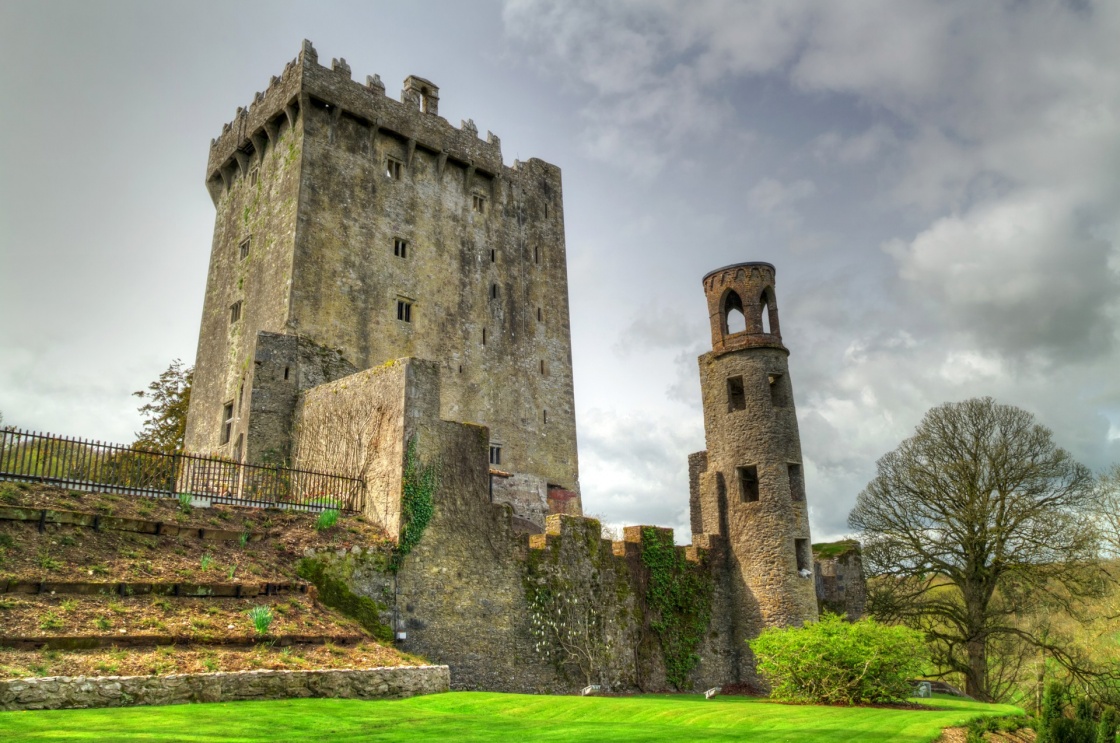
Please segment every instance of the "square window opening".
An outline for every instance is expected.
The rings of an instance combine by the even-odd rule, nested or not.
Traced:
[[[759,485],[757,467],[753,465],[736,467],[736,473],[739,486],[741,502],[747,503],[752,502],[757,502],[759,499]]]
[[[490,445],[489,450],[489,463],[492,465],[501,465],[501,445]]]
[[[477,194],[472,194],[472,211],[481,214],[485,213],[486,205],[486,200],[484,196]]]
[[[240,300],[230,306],[230,325],[237,323],[241,319],[242,301]]]
[[[784,375],[779,372],[769,373],[768,377],[771,400],[773,407],[788,407]]]
[[[245,260],[249,256],[250,250],[251,240],[250,236],[240,243],[239,250],[239,260]]]
[[[407,258],[408,250],[408,241],[400,238],[394,238],[394,255],[401,258]]]
[[[412,305],[410,302],[403,300],[397,300],[397,320],[409,323],[411,322],[411,309]]]
[[[224,445],[229,443],[231,437],[234,417],[234,402],[230,401],[224,405],[222,416],[222,425],[220,439],[220,444]]]
[[[804,501],[805,497],[804,482],[801,465],[797,463],[789,463],[787,466],[790,491],[792,501]]]
[[[253,168],[250,172],[250,186],[256,186],[258,181],[259,172],[259,168]]]
[[[745,394],[743,380],[742,376],[735,376],[727,379],[727,394],[728,412],[740,411],[745,409]]]
[[[403,163],[400,161],[390,157],[386,161],[386,176],[392,180],[401,180],[403,167]]]

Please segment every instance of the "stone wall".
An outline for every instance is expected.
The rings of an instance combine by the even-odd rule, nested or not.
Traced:
[[[407,435],[405,425],[406,389],[410,372],[417,366],[431,363],[399,359],[305,391],[300,396],[297,407],[292,460],[297,468],[338,474],[363,479],[365,483],[365,513],[395,538],[399,533],[401,481]]]
[[[445,666],[417,666],[348,670],[284,671],[268,670],[150,676],[56,677],[0,680],[0,711],[108,707],[282,699],[308,697],[367,699],[398,698],[449,691],[449,669]]]
[[[866,581],[862,566],[862,557],[859,543],[855,541],[814,545],[814,570],[819,610],[841,614],[854,621],[862,617],[866,608],[867,592]]]

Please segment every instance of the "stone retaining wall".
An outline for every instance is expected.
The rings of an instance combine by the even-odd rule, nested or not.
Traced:
[[[25,710],[179,704],[183,703],[281,699],[307,697],[370,699],[383,698],[398,698],[449,691],[450,675],[448,666],[417,666],[348,670],[280,671],[268,670],[151,676],[54,677],[0,680],[0,710]]]

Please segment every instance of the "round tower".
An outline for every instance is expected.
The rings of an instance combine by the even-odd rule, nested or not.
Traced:
[[[699,477],[698,525],[704,533],[722,535],[729,548],[730,566],[742,579],[732,581],[737,594],[739,633],[746,640],[768,626],[796,626],[818,617],[799,434],[787,361],[789,352],[782,343],[775,289],[775,268],[769,263],[750,262],[731,265],[708,273],[703,279],[712,331],[712,350],[699,358],[707,450],[706,467]]]

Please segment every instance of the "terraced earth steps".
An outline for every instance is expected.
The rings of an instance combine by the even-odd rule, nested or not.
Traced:
[[[305,593],[314,592],[314,587],[304,582],[252,583],[147,583],[125,582],[116,583],[100,582],[66,582],[11,580],[0,580],[0,594],[53,594],[104,596],[119,596],[148,595],[205,598],[251,598],[259,596],[278,596],[293,593]]]
[[[316,589],[296,574],[298,561],[309,553],[327,551],[363,552],[388,558],[393,545],[377,527],[356,516],[342,516],[334,526],[318,530],[316,513],[271,511],[225,506],[184,510],[174,501],[119,494],[95,494],[0,482],[0,678],[17,676],[176,673],[268,669],[364,668],[422,663],[388,646],[379,645],[359,623],[318,602]],[[272,623],[259,634],[248,612],[256,607],[272,610]]]
[[[87,527],[98,531],[105,530],[123,531],[160,536],[196,536],[200,539],[211,541],[260,541],[267,537],[265,533],[242,532],[204,527],[186,527],[159,521],[117,517],[85,512],[48,509],[29,509],[0,506],[0,520],[31,522],[36,523],[40,532],[44,531],[47,524],[62,524]]]

